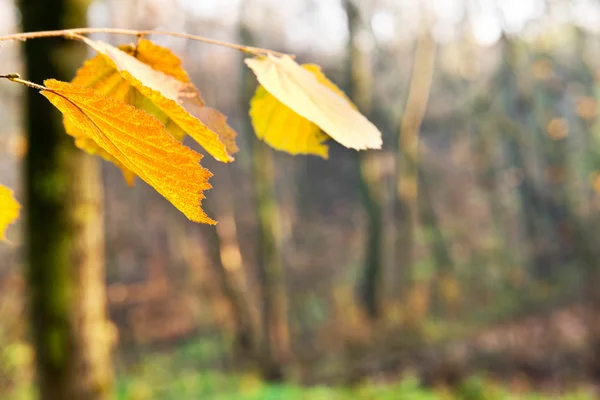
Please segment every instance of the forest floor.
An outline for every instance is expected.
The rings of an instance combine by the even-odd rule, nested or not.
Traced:
[[[257,374],[247,373],[236,374],[217,371],[233,371],[235,366],[223,361],[221,352],[222,342],[205,337],[198,337],[166,351],[143,351],[136,358],[118,366],[114,400],[187,400],[205,399],[212,400],[432,400],[502,400],[506,399],[539,400],[551,399],[582,400],[595,398],[593,385],[581,380],[589,337],[585,325],[588,313],[579,306],[571,306],[543,315],[525,317],[475,331],[469,335],[420,350],[417,355],[410,355],[412,368],[408,367],[397,368],[401,363],[397,360],[390,363],[382,355],[390,350],[383,340],[381,348],[371,348],[368,353],[373,360],[364,359],[371,367],[360,370],[362,378],[352,385],[346,385],[340,380],[326,380],[309,385],[301,385],[292,383],[270,384],[263,382]],[[0,396],[4,400],[29,400],[34,398],[32,385],[27,384],[15,389],[7,398]],[[385,363],[392,366],[386,372]]]
[[[322,386],[306,387],[290,384],[267,384],[252,376],[228,376],[190,372],[186,374],[180,374],[174,380],[159,382],[137,377],[125,378],[119,382],[117,400],[146,399],[165,400],[169,399],[188,400],[204,399],[211,400],[415,400],[542,400],[548,399],[579,400],[595,399],[595,397],[590,390],[581,389],[558,396],[541,394],[534,392],[519,392],[483,378],[472,377],[457,387],[452,389],[442,387],[434,389],[423,388],[415,377],[407,377],[394,384],[377,384],[368,382],[355,387],[336,387]]]
[[[224,375],[211,372],[189,371],[167,372],[163,370],[157,374],[124,376],[119,377],[113,400],[257,400],[549,400],[553,399],[572,400],[590,400],[596,398],[589,389],[584,388],[559,395],[546,395],[531,391],[518,391],[487,379],[473,376],[456,388],[423,388],[417,379],[409,376],[394,384],[385,384],[365,383],[355,387],[339,387],[321,386],[305,387],[292,384],[266,384],[255,376],[246,375],[240,376]],[[2,400],[31,400],[35,398],[33,388],[28,387],[14,392]]]

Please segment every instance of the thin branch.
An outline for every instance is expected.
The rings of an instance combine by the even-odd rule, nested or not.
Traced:
[[[258,55],[270,54],[278,56],[288,55],[288,54],[266,49],[250,46],[246,46],[217,40],[195,35],[168,31],[148,30],[137,30],[113,28],[76,28],[74,29],[43,31],[22,33],[0,36],[0,41],[19,40],[23,41],[30,39],[49,37],[55,37],[62,36],[67,37],[72,34],[89,34],[96,33],[119,34],[139,36],[156,35],[165,35],[193,40],[215,45],[221,46],[237,50],[247,54]]]

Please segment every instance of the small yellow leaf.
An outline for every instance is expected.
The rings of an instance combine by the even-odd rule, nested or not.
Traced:
[[[107,153],[128,169],[152,186],[192,221],[212,224],[216,223],[206,215],[201,207],[201,201],[204,197],[202,192],[211,188],[208,180],[213,174],[200,166],[201,155],[183,145],[167,133],[164,126],[157,119],[146,113],[118,100],[100,95],[90,89],[51,79],[44,82],[48,89],[40,92],[54,104],[76,128],[83,132]]]
[[[370,148],[381,148],[382,141],[380,132],[371,122],[367,120],[345,96],[341,96],[339,90],[321,74],[317,74],[309,68],[303,68],[288,56],[278,57],[270,54],[265,57],[246,59],[246,64],[252,69],[261,85],[278,100],[295,112],[320,127],[325,133],[344,146],[358,150]]]
[[[151,113],[167,126],[167,119],[172,120],[180,129],[188,134],[202,146],[205,150],[219,161],[228,162],[233,160],[232,154],[238,151],[234,141],[235,132],[230,129],[226,131],[218,132],[213,131],[196,115],[198,110],[205,106],[197,88],[190,81],[173,54],[161,60],[161,56],[167,53],[167,49],[142,41],[141,46],[133,51],[135,57],[127,53],[132,48],[122,47],[126,52],[103,42],[82,38],[87,44],[99,53],[99,57],[111,68],[118,71],[119,75],[139,93],[134,93],[133,98],[125,96],[125,101],[137,107],[143,109],[151,104],[155,110],[144,110]],[[112,93],[121,94],[122,82],[117,83],[118,79],[107,74],[100,81],[94,74],[94,68],[88,68],[88,71],[77,74],[87,78],[73,82],[79,84],[89,82],[105,87],[111,87]],[[147,66],[142,60],[155,63]],[[224,143],[233,142],[233,146],[228,146]],[[96,86],[88,83],[83,86]],[[95,61],[94,67],[101,62]],[[152,54],[155,50],[159,54]],[[131,96],[131,91],[127,94]]]
[[[7,229],[9,225],[15,221],[19,216],[20,206],[18,202],[14,199],[12,190],[4,186],[0,185],[0,240],[6,240],[5,234]]]
[[[135,46],[131,46],[127,49],[120,48],[126,52],[152,68],[172,77],[181,82],[186,83],[192,83],[188,75],[182,66],[181,60],[167,48],[158,45],[149,40],[140,39]]]

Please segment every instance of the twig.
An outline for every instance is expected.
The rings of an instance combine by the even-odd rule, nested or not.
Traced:
[[[19,40],[24,41],[28,39],[63,36],[67,37],[71,34],[87,34],[96,33],[119,34],[139,36],[154,35],[165,35],[193,40],[215,45],[226,47],[240,51],[247,54],[258,55],[270,54],[278,56],[288,55],[288,54],[266,49],[250,46],[246,46],[217,40],[195,35],[168,31],[150,30],[137,30],[113,28],[76,28],[74,29],[43,31],[22,33],[0,36],[0,41]]]

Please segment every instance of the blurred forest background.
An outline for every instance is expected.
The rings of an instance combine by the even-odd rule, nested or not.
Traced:
[[[590,399],[600,378],[600,215],[600,37],[600,3],[590,0],[145,0],[94,0],[87,4],[87,26],[171,30],[295,53],[299,62],[318,63],[383,132],[383,150],[357,153],[330,141],[330,160],[279,153],[257,141],[248,121],[248,102],[256,84],[237,51],[167,36],[151,36],[179,56],[207,103],[223,111],[239,134],[236,163],[223,165],[206,156],[202,164],[214,173],[204,207],[219,223],[216,227],[192,223],[142,180],[129,189],[117,167],[102,162],[105,239],[106,299],[114,344],[115,394],[122,399],[320,399],[521,398],[531,391]],[[34,361],[27,310],[25,218],[8,229],[9,244],[0,244],[0,399],[28,399],[33,397]],[[23,203],[22,165],[27,151],[24,116],[25,88],[0,81],[0,182],[14,189]],[[0,47],[0,73],[25,72],[20,43],[4,42]],[[20,6],[11,0],[0,0],[0,33],[22,32]],[[100,34],[91,36],[114,44],[131,43],[135,37]]]

